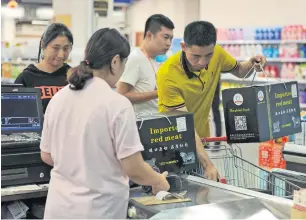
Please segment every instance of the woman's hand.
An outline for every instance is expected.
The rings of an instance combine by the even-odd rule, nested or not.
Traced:
[[[152,186],[152,192],[153,194],[157,194],[160,191],[168,191],[170,188],[170,186],[166,178],[168,174],[168,172],[164,172],[160,175],[161,179],[160,177],[160,182],[157,184]]]

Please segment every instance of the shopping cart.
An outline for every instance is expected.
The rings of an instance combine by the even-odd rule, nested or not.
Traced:
[[[299,133],[294,135],[294,143],[299,145],[303,145],[306,146],[306,120],[301,120],[301,122],[302,132]]]
[[[225,179],[226,183],[234,186],[248,189],[268,194],[292,199],[294,190],[299,190],[300,187],[287,180],[279,175],[275,174],[260,167],[250,162],[243,159],[242,152],[241,148],[237,145],[231,144],[221,144],[219,147],[217,153],[215,149],[208,149],[205,151],[213,151],[209,153],[209,155],[212,162],[218,171],[221,178]],[[224,137],[212,137],[208,138],[202,138],[203,143],[212,142],[218,142],[225,143],[227,139]],[[192,174],[194,175],[203,177],[205,175],[203,167],[199,164],[197,168]]]

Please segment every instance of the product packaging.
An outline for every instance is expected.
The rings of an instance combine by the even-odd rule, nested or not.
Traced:
[[[291,82],[288,82],[239,88],[226,89],[222,91],[222,97],[226,129],[227,139],[229,143],[238,143],[261,142],[272,140],[277,138],[294,134],[301,132],[300,107],[299,103],[298,84],[295,80]]]
[[[137,124],[139,131],[141,142],[145,148],[142,154],[145,161],[158,167],[161,172],[165,171],[177,173],[185,171],[189,171],[197,168],[197,163],[195,139],[194,124],[193,114],[179,111],[173,111],[165,113],[160,113],[152,115],[137,115]]]

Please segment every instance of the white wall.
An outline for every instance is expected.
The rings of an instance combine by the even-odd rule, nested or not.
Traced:
[[[185,25],[192,21],[199,19],[199,0],[142,0],[135,3],[127,9],[127,24],[128,26],[127,31],[131,36],[132,41],[132,45],[135,45],[135,32],[143,32],[146,20],[150,15],[158,13],[163,14],[168,17],[174,22],[175,28],[174,33],[175,37],[182,37]]]
[[[53,0],[53,5],[54,15],[64,15],[71,14],[71,23],[72,27],[71,29],[74,39],[74,43],[72,52],[70,53],[71,65],[74,66],[79,64],[84,58],[84,51],[87,43],[89,39],[93,33],[93,22],[94,18],[93,7],[93,0]]]
[[[135,43],[135,32],[143,31],[145,22],[148,17],[155,13],[161,13],[171,18],[175,24],[176,27],[174,33],[176,37],[182,37],[183,35],[184,27],[189,23],[195,20],[206,20],[212,22],[218,27],[232,27],[249,26],[247,27],[260,26],[287,25],[294,24],[302,24],[306,25],[306,0],[230,0],[149,0],[142,0],[132,5],[127,11],[127,22],[129,26],[127,30],[131,36],[133,46]]]
[[[225,28],[229,27],[250,26],[268,26],[279,25],[302,24],[306,24],[306,0],[230,0],[200,0],[200,19],[212,22],[217,27]]]
[[[92,34],[93,30],[93,0],[77,0],[76,4],[76,0],[53,0],[53,5],[54,15],[64,15],[71,14],[72,31],[74,38],[74,49],[84,48],[89,38]]]

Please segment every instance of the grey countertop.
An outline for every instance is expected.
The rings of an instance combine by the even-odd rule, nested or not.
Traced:
[[[136,188],[130,190],[130,198],[129,208],[134,210],[134,218],[149,219],[149,218],[156,219],[194,219],[206,217],[210,219],[286,219],[290,218],[291,203],[289,201],[272,196],[219,183],[214,183],[211,181],[203,180],[194,177],[183,180],[183,190],[188,190],[184,198],[189,198],[193,201],[188,202],[167,204],[147,206],[144,206],[131,199],[135,197],[149,196],[150,194],[144,193],[140,187]]]

